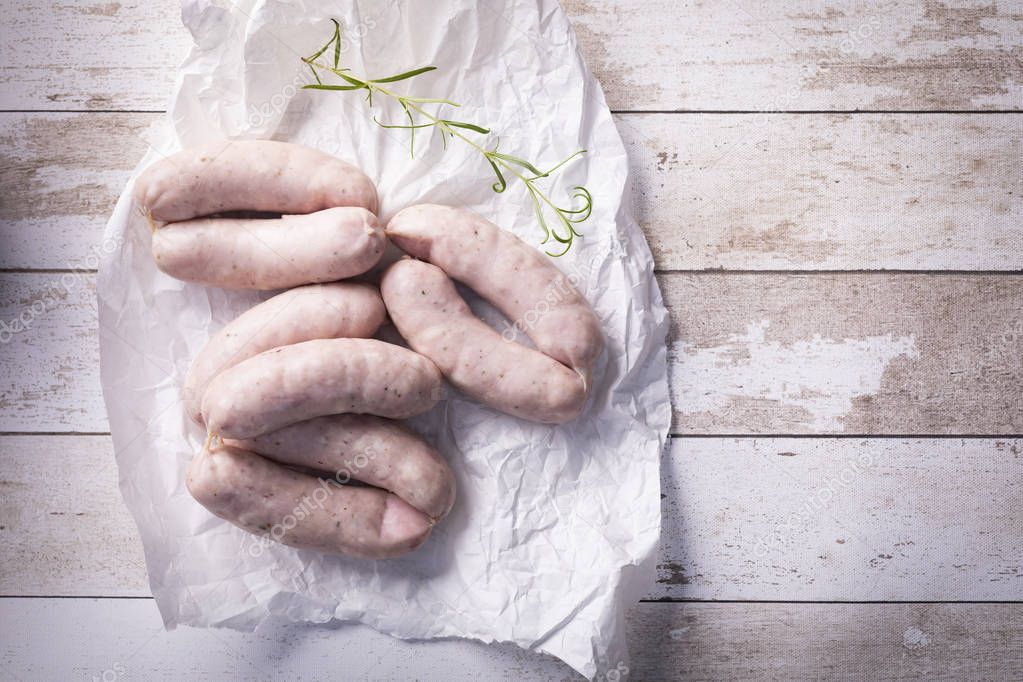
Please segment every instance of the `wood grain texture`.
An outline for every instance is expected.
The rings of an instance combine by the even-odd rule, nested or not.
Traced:
[[[98,322],[95,295],[95,275],[91,273],[65,272],[27,275],[0,274],[0,347],[4,360],[0,365],[0,431],[63,432],[73,431],[104,432],[108,429],[99,384]]]
[[[743,0],[684,4],[670,0],[566,0],[564,6],[572,20],[588,63],[604,87],[611,108],[618,110],[824,110],[1019,109],[1023,100],[1023,14],[1015,3],[898,0],[882,3],[860,0],[824,5],[813,0],[796,0],[782,4]]]
[[[0,459],[3,463],[0,504],[0,533],[5,549],[0,564],[0,595],[63,595],[68,593],[87,595],[149,595],[145,563],[137,530],[118,492],[118,473],[110,436],[52,436],[0,437]]]
[[[755,0],[733,0],[723,3],[680,3],[669,0],[566,0],[564,7],[574,26],[586,61],[602,83],[610,106],[617,110],[825,110],[1018,109],[1023,107],[1023,14],[1013,2],[906,0],[882,3],[858,0],[827,8],[812,0],[800,0],[769,6]],[[5,87],[0,95],[0,109],[163,109],[169,94],[174,70],[192,42],[180,21],[177,0],[61,2],[31,0],[7,18],[0,56]],[[57,39],[54,26],[74,26]]]
[[[8,110],[163,110],[169,98],[176,70],[192,43],[191,37],[181,22],[179,0],[119,0],[112,2],[101,0],[75,1],[30,0],[5,16],[4,40],[0,42],[0,73],[5,86],[0,92],[0,108]]]
[[[812,433],[888,434],[1020,434],[1023,427],[1023,276],[882,274],[662,274],[659,279],[672,320],[669,342],[669,369],[675,413],[674,432],[685,434],[779,434]]]
[[[663,506],[661,556],[656,587],[646,594],[648,598],[719,600],[832,601],[958,601],[1023,599],[1023,440],[978,439],[674,438],[662,468]]]
[[[630,153],[636,213],[661,269],[942,270],[1023,270],[1023,115],[618,115],[616,120]]]
[[[913,600],[1014,600],[1023,597],[1023,441],[994,439],[960,440],[674,438],[662,466],[663,530],[657,581],[646,594],[647,599],[850,601]],[[108,436],[0,436],[0,457],[5,462],[0,509],[0,536],[9,550],[0,555],[0,594],[11,596],[148,596],[149,589],[137,531],[118,494],[112,445]]]
[[[132,170],[146,152],[145,132],[159,117],[153,114],[0,114],[0,146],[3,150],[0,160],[0,227],[0,268],[95,269],[97,252],[103,229]]]
[[[1014,115],[852,116],[618,115],[617,122],[628,147],[634,180],[634,205],[660,269],[802,269],[1021,270],[1023,263],[1023,117]],[[130,172],[147,149],[146,133],[159,114],[36,114],[0,114],[0,139],[5,149],[0,177],[0,268],[76,268],[88,265],[104,225]]]
[[[149,600],[55,599],[1,599],[0,630],[5,645],[0,653],[0,665],[18,679],[110,679],[183,680],[261,679],[271,671],[279,679],[442,680],[582,680],[559,661],[504,645],[490,645],[458,640],[420,643],[401,642],[360,626],[267,625],[251,635],[227,630],[162,629],[154,603]],[[689,604],[641,604],[628,615],[630,662],[622,662],[623,680],[767,679],[900,680],[971,679],[1018,679],[1023,673],[1023,622],[1018,605],[972,604]]]
[[[1020,434],[1023,429],[1023,276],[844,273],[823,275],[792,274],[668,273],[657,276],[673,321],[669,342],[669,375],[675,412],[673,432],[681,434]],[[103,432],[108,429],[99,385],[97,325],[93,275],[88,273],[0,273],[0,331],[28,327],[2,337],[7,361],[0,368],[0,432]]]

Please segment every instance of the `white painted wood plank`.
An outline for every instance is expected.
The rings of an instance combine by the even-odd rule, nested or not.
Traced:
[[[110,436],[0,436],[0,533],[5,547],[0,559],[0,595],[50,595],[149,596],[145,562],[137,529],[118,491],[118,473]]]
[[[142,133],[159,117],[154,114],[0,114],[0,148],[4,149],[0,177],[0,242],[4,247],[0,252],[0,268],[95,269],[103,229],[130,174],[148,149]]]
[[[0,92],[0,108],[10,110],[122,109],[127,110],[164,109],[169,98],[176,69],[192,45],[191,37],[180,21],[180,0],[121,0],[115,1],[33,0],[19,4],[6,13],[0,51],[0,73],[5,86]]]
[[[150,600],[34,599],[1,599],[0,604],[0,668],[16,679],[213,680],[301,679],[306,680],[582,680],[557,661],[505,646],[453,641],[410,643],[393,640],[361,626],[267,626],[252,635],[223,630],[162,630],[155,607]],[[1018,679],[1023,673],[1023,621],[1018,604],[644,604],[629,613],[631,659],[621,680],[755,679],[915,680],[954,679]]]
[[[766,3],[755,0],[685,3],[668,0],[565,0],[588,61],[607,92],[612,108],[638,110],[827,110],[1018,109],[1023,101],[1023,15],[1016,4],[970,1],[950,3],[925,0],[852,0],[827,4],[812,0]]]
[[[675,412],[674,432],[684,434],[776,434],[817,433],[878,434],[1023,434],[1023,276],[849,273],[829,274],[704,274],[665,274],[658,277],[672,319],[672,331],[669,335],[669,376]]]
[[[619,115],[616,120],[628,147],[634,180],[636,217],[645,230],[660,269],[955,270],[1022,270],[1023,262],[1023,115],[699,115]]]
[[[65,272],[26,275],[0,274],[0,352],[4,356],[0,368],[0,431],[63,432],[104,432],[108,430],[99,379],[98,321],[95,294],[95,275],[91,273]]]
[[[972,0],[952,4],[922,0],[900,0],[884,3],[856,0],[825,8],[813,0],[797,0],[769,7],[756,0],[735,0],[724,3],[680,3],[669,0],[566,0],[564,7],[574,25],[584,56],[606,91],[609,104],[617,110],[688,110],[1017,109],[1023,107],[1023,15],[1013,3]],[[6,86],[0,94],[0,109],[162,109],[168,97],[175,68],[186,53],[191,40],[178,19],[178,0],[62,2],[35,0],[23,3],[7,17],[0,55]]]
[[[650,599],[864,601],[899,600],[1020,600],[1023,590],[1023,441],[992,439],[695,439],[675,438],[666,454],[662,475],[663,534],[656,582],[645,595]],[[149,592],[137,531],[119,496],[112,447],[108,436],[0,436],[0,460],[4,461],[0,529],[7,550],[0,557],[0,595],[32,595],[147,596]]]
[[[634,204],[660,269],[894,269],[1023,270],[1023,175],[1017,166],[1023,155],[1023,115],[694,116],[620,115],[616,118],[629,150],[635,183]],[[146,151],[145,130],[160,117],[156,114],[0,114],[0,141],[7,150],[0,174],[0,238],[6,247],[0,254],[0,268],[79,268],[94,264],[100,233],[132,168]]]
[[[1023,434],[1023,276],[846,273],[822,275],[790,274],[668,273],[657,276],[674,324],[669,340],[670,380],[675,411],[675,434],[842,434],[991,435]],[[0,432],[102,432],[108,430],[99,386],[97,325],[91,273],[4,273],[0,275],[0,325],[29,327],[2,340],[5,362],[0,367]]]
[[[675,438],[664,467],[661,560],[656,588],[648,593],[649,598],[822,601],[948,601],[1023,600],[1023,440],[760,438],[755,439]]]
[[[312,626],[289,624],[267,625],[250,634],[224,629],[181,628],[165,632],[154,602],[149,599],[0,599],[0,668],[19,680],[95,679],[112,682],[138,680],[293,680],[512,680],[531,679],[582,680],[581,676],[553,657],[526,652],[512,645],[490,645],[462,640],[416,643],[403,642],[359,625]]]

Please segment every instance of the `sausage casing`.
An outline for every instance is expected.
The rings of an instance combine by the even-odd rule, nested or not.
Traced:
[[[561,423],[575,418],[584,407],[587,395],[583,381],[576,372],[544,354],[504,338],[474,315],[457,291],[451,279],[437,266],[410,259],[402,259],[387,270],[381,283],[381,291],[395,326],[413,349],[431,358],[451,383],[472,397],[505,412],[525,419],[546,423]]]
[[[201,424],[201,400],[207,384],[216,374],[266,350],[313,339],[372,337],[385,319],[386,313],[382,300],[375,287],[362,283],[333,283],[299,287],[279,294],[253,307],[226,325],[206,344],[193,361],[185,380],[182,393],[186,414]]]
[[[278,462],[326,472],[342,473],[349,478],[390,491],[435,520],[447,515],[455,499],[455,481],[452,471],[438,453],[420,437],[399,423],[370,415],[342,414],[321,417],[291,425],[256,438],[242,441],[231,441],[232,445],[256,452]]]
[[[362,274],[374,266],[382,256],[387,241],[375,215],[366,209],[357,207],[329,208],[306,215],[285,215],[278,218],[256,219],[213,217],[176,222],[156,229],[152,236],[152,252],[158,268],[174,278],[207,286],[268,290],[285,288],[311,283],[331,282]]]
[[[141,173],[134,185],[134,200],[153,221],[176,222],[219,213],[248,210],[286,214],[304,214],[342,206],[362,207],[375,214],[378,204],[376,189],[371,180],[356,167],[321,151],[300,145],[276,141],[258,140],[220,140],[180,151],[156,162]]]
[[[398,346],[371,339],[330,339],[308,341],[264,351],[220,373],[209,383],[202,400],[202,416],[209,432],[230,439],[254,438],[291,424],[329,414],[366,413],[396,419],[403,419],[429,411],[442,395],[442,377],[436,366],[422,355]]]
[[[211,512],[253,534],[266,536],[290,546],[375,559],[391,558],[413,551],[427,539],[433,524],[428,517],[395,495],[379,489],[340,485],[334,480],[320,478],[286,468],[248,451],[222,444],[213,450],[205,449],[194,458],[187,473],[186,484],[191,495]]]
[[[563,273],[544,255],[515,236],[468,210],[436,205],[425,204],[408,207],[395,215],[388,224],[386,230],[388,237],[405,252],[439,267],[452,278],[468,286],[500,310],[519,329],[527,334],[540,351],[579,373],[587,383],[604,343],[599,321],[590,305],[572,284],[572,277]]]

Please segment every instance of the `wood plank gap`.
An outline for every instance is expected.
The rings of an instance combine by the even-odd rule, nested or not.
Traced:
[[[630,110],[626,109],[618,110],[612,109],[611,114],[616,115],[774,115],[966,115],[1019,114],[1023,113],[1023,109],[983,110],[976,109],[970,110],[952,110],[930,109],[921,110],[879,109],[805,109],[783,110],[707,109],[671,109],[665,110],[643,109]]]
[[[992,440],[1023,439],[1023,434],[870,434],[856,433],[850,434],[804,433],[784,434],[736,433],[723,434],[713,433],[683,433],[671,432],[668,437],[672,439],[763,439],[776,438],[815,440],[841,440],[864,439],[878,440],[885,439],[893,440],[900,439],[957,440]]]
[[[742,599],[696,599],[664,597],[666,598],[641,598],[638,603],[647,604],[660,604],[664,603],[681,604],[769,604],[830,605],[892,605],[896,604],[907,605],[1016,605],[1023,604],[1021,600],[862,600],[820,600]]]
[[[1023,275],[1023,270],[975,270],[953,269],[797,269],[742,269],[705,268],[701,269],[654,269],[655,274],[662,275],[668,274],[679,275],[836,275],[874,275],[889,274],[904,275],[975,276],[1001,276],[1005,275],[1014,276]]]
[[[867,439],[881,440],[891,439],[973,440],[1008,439],[1023,439],[1023,434],[828,434],[808,433],[786,434],[737,433],[725,434],[708,433],[704,434],[673,433],[668,434],[668,439],[767,439],[776,438],[834,440]],[[40,437],[111,436],[109,431],[0,431],[0,437]]]
[[[12,113],[69,114],[156,114],[166,113],[166,109],[86,109],[78,108],[76,109],[0,109],[0,114]]]
[[[0,437],[44,437],[48,436],[59,437],[90,436],[110,436],[110,431],[0,431]]]
[[[977,276],[1023,276],[1023,270],[1004,270],[906,269],[732,269],[716,268],[694,269],[665,269],[655,268],[654,275],[675,274],[682,275],[860,275],[893,274],[906,275],[927,275],[950,276],[960,275]],[[95,274],[99,271],[94,268],[0,268],[0,274],[64,274],[68,273]]]

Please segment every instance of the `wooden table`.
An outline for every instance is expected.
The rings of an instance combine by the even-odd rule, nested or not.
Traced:
[[[628,680],[759,677],[1020,679],[1023,675],[1023,280],[1023,6],[1018,2],[863,1],[762,3],[752,0],[688,3],[665,0],[572,0],[565,2],[590,66],[602,82],[631,155],[638,215],[656,255],[659,280],[674,321],[670,344],[676,422],[663,465],[664,528],[658,579],[630,615],[633,659]],[[94,278],[99,233],[169,94],[174,70],[190,44],[174,0],[81,3],[32,0],[5,8],[2,46],[0,320],[9,324],[30,309],[28,329],[0,338],[0,539],[0,679],[91,679],[573,679],[570,670],[553,659],[465,642],[410,645],[356,627],[275,629],[251,635],[222,631],[163,631],[148,590],[140,543],[120,497],[99,384]]]

